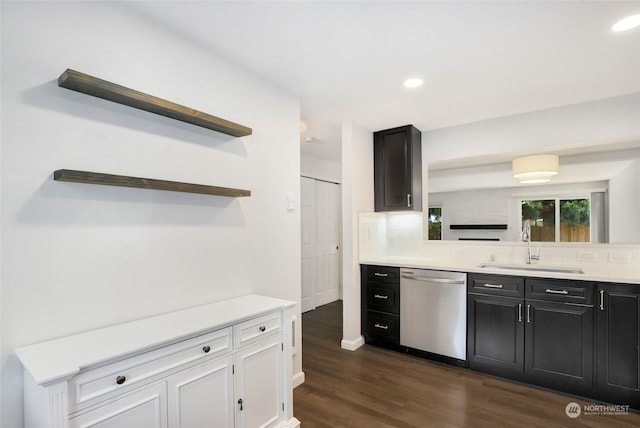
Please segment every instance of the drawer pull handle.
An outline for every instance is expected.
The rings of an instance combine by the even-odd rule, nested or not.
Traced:
[[[522,322],[523,318],[522,308],[522,304],[518,304],[518,310],[519,314],[518,319],[519,322]]]
[[[387,295],[381,295],[375,294],[374,297],[378,299],[380,299],[387,300],[389,296]]]
[[[567,290],[560,290],[546,289],[546,293],[553,294],[567,295],[569,294]]]
[[[501,284],[492,284],[486,283],[485,282],[484,287],[491,288],[502,289],[503,287],[503,285]]]
[[[375,271],[374,276],[383,277],[387,277],[390,275],[387,273],[382,273],[376,272]]]
[[[211,346],[205,345],[202,349],[204,353],[209,353],[211,348],[209,347]]]
[[[376,328],[382,329],[384,330],[386,330],[390,327],[387,325],[381,325],[377,323],[373,326]]]
[[[266,327],[264,326],[260,326],[259,329],[261,332],[265,332],[266,331]]]
[[[125,383],[126,379],[126,377],[124,376],[118,376],[116,379],[116,383],[119,385],[121,385]]]

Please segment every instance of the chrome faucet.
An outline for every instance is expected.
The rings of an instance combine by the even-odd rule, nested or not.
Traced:
[[[531,228],[529,219],[524,221],[522,232],[522,241],[527,243],[526,264],[531,264],[531,260],[537,260],[541,259],[539,255],[532,255],[531,250],[530,244],[531,238]]]

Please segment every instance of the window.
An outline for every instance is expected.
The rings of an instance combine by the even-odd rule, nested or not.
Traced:
[[[428,213],[428,240],[442,240],[442,206],[430,206]]]
[[[529,200],[521,200],[521,214],[522,225],[528,219],[531,226],[531,241],[546,242],[590,242],[590,208],[589,197],[585,198],[564,198]]]

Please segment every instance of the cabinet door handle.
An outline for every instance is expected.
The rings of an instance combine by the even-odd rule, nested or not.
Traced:
[[[117,376],[116,381],[117,384],[120,385],[124,384],[126,380],[126,377],[124,376]]]
[[[522,315],[522,304],[518,304],[518,321],[521,322],[522,322],[523,318]]]
[[[489,288],[503,289],[503,285],[499,284],[492,284],[486,283],[485,282],[484,287]]]
[[[237,403],[240,405],[240,411],[243,411],[243,399],[240,398]]]
[[[387,325],[381,325],[377,323],[373,326],[376,328],[382,329],[384,330],[386,330],[390,327]]]
[[[566,290],[560,290],[546,289],[546,293],[553,294],[567,295],[570,293]]]
[[[264,326],[260,326],[259,328],[260,332],[264,332],[266,331],[266,327]]]
[[[387,273],[382,273],[376,272],[375,271],[374,276],[383,277],[387,277],[390,275]]]
[[[380,299],[387,300],[389,296],[387,295],[381,295],[375,294],[374,297],[378,299]]]
[[[531,321],[531,313],[530,315],[531,306],[529,303],[527,306],[527,323],[530,323]]]
[[[601,289],[600,292],[600,310],[603,311],[604,311],[604,289]]]
[[[407,194],[407,207],[410,208],[411,206],[411,194]]]

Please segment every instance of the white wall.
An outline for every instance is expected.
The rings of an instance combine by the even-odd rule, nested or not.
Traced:
[[[609,234],[611,242],[624,243],[640,243],[640,227],[638,227],[638,221],[640,210],[640,193],[638,190],[640,187],[640,161],[635,161],[614,177],[610,178],[609,211]],[[635,227],[625,227],[625,225],[634,225]]]
[[[26,344],[252,292],[300,301],[300,210],[286,211],[285,194],[292,191],[299,201],[299,100],[129,10],[125,5],[106,2],[2,2],[1,241],[1,309],[2,427],[13,428],[22,426],[22,372],[11,350]],[[57,87],[56,79],[68,67],[252,127],[253,136],[235,138]],[[52,180],[52,171],[62,168],[76,169],[251,189],[251,198],[232,198],[58,182]],[[294,374],[301,372],[301,352],[294,361]]]
[[[332,182],[339,183],[342,181],[341,177],[342,173],[340,164],[305,154],[301,154],[300,161],[301,174],[307,177]]]
[[[355,350],[363,344],[360,324],[360,272],[358,247],[359,237],[359,213],[373,211],[374,207],[373,178],[373,132],[359,127],[351,123],[343,123],[342,128],[342,171],[343,255],[343,338],[340,346],[346,349]]]
[[[638,105],[640,105],[640,93],[628,95],[550,109],[482,121],[424,132],[422,136],[424,158],[431,162],[478,156],[487,156],[493,154],[539,152],[548,149],[572,146],[601,144],[636,140],[640,134],[640,120],[638,120]]]

